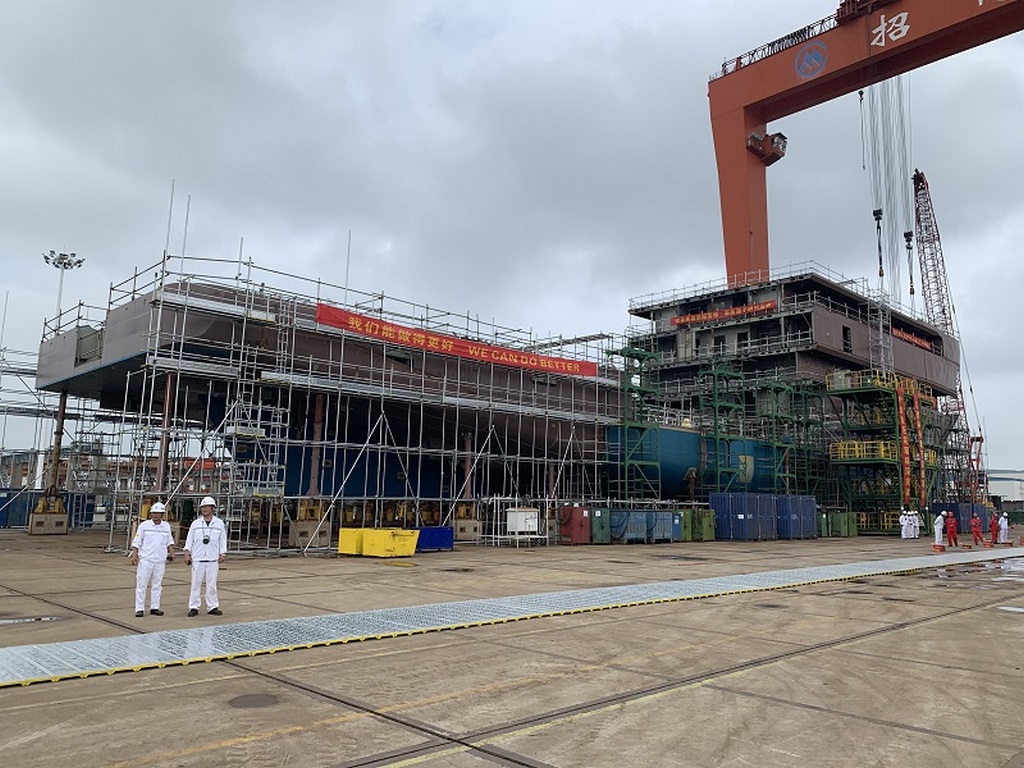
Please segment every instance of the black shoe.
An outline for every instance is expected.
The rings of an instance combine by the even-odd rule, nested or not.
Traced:
[[[151,615],[161,616],[165,614],[164,613],[161,609],[151,609],[150,612]]]
[[[193,608],[194,609],[189,609],[188,614],[189,617],[194,617],[198,615],[198,610]]]
[[[218,616],[222,615],[222,611],[218,608],[220,607],[216,607],[208,611],[209,616],[210,615],[214,615]]]
[[[144,611],[136,611],[135,614],[135,618],[140,618],[144,616]]]

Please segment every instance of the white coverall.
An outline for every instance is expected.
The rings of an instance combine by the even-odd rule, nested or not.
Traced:
[[[145,601],[147,586],[150,590],[150,606],[154,611],[160,608],[162,589],[162,580],[165,570],[167,557],[173,542],[172,532],[169,524],[162,520],[158,525],[151,520],[145,520],[140,525],[130,546],[138,551],[138,564],[136,574],[135,608],[137,612],[145,610]]]
[[[942,545],[946,518],[940,514],[935,518],[934,525],[934,531],[935,537],[934,541],[935,545]]]
[[[999,532],[998,543],[1008,543],[1008,518],[1002,515],[999,519]]]
[[[217,590],[217,581],[220,557],[227,552],[227,538],[225,526],[221,519],[215,516],[208,522],[201,516],[192,522],[183,549],[190,554],[192,563],[191,586],[189,601],[189,609],[199,609],[201,601],[201,590],[204,580],[206,585],[205,594],[206,606],[208,611],[219,607],[219,600]]]

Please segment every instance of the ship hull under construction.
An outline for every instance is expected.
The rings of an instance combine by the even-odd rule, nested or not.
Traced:
[[[112,288],[110,306],[49,328],[40,348],[36,386],[91,404],[94,441],[80,435],[69,451],[86,444],[107,457],[104,507],[124,522],[157,498],[171,502],[172,515],[188,520],[200,495],[216,494],[238,545],[286,537],[287,523],[308,519],[339,525],[445,525],[524,504],[549,512],[565,504],[644,505],[706,504],[713,493],[766,493],[813,496],[822,507],[858,513],[867,528],[887,530],[900,509],[956,500],[964,485],[955,475],[965,456],[956,441],[956,423],[941,407],[957,378],[958,344],[919,319],[874,302],[845,282],[810,268],[747,286],[712,285],[632,300],[629,311],[650,324],[617,338],[603,333],[577,339],[536,339],[517,331],[401,301],[296,278],[298,288],[271,288],[255,266],[225,278],[200,259],[174,272],[173,261],[146,271],[156,279],[144,284],[136,277]]]

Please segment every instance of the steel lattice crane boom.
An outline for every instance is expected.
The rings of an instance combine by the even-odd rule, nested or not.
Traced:
[[[926,177],[920,170],[915,170],[913,178],[915,201],[915,225],[923,301],[927,319],[933,325],[955,338],[958,336],[948,284],[947,274],[943,257],[939,232]]]
[[[959,336],[946,270],[938,227],[927,180],[923,172],[915,170],[913,177],[915,204],[915,227],[924,306],[927,319],[930,323],[954,338]],[[971,436],[959,367],[957,368],[956,396],[945,398],[942,409],[950,423],[950,449],[945,456],[944,467],[947,477],[947,488],[956,498],[950,500],[976,502],[984,501],[986,486],[982,451],[983,435]]]

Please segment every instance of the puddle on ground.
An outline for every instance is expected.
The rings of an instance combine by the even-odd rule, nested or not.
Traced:
[[[271,706],[278,703],[279,697],[272,694],[249,694],[233,698],[228,701],[229,705],[236,708],[258,708]]]
[[[1024,562],[1020,562],[1019,557],[1006,560],[994,560],[941,567],[934,570],[935,576],[939,579],[949,579],[967,575],[984,574],[997,575],[1003,573],[1011,574],[1024,578]],[[924,573],[920,577],[931,579],[931,575]]]

